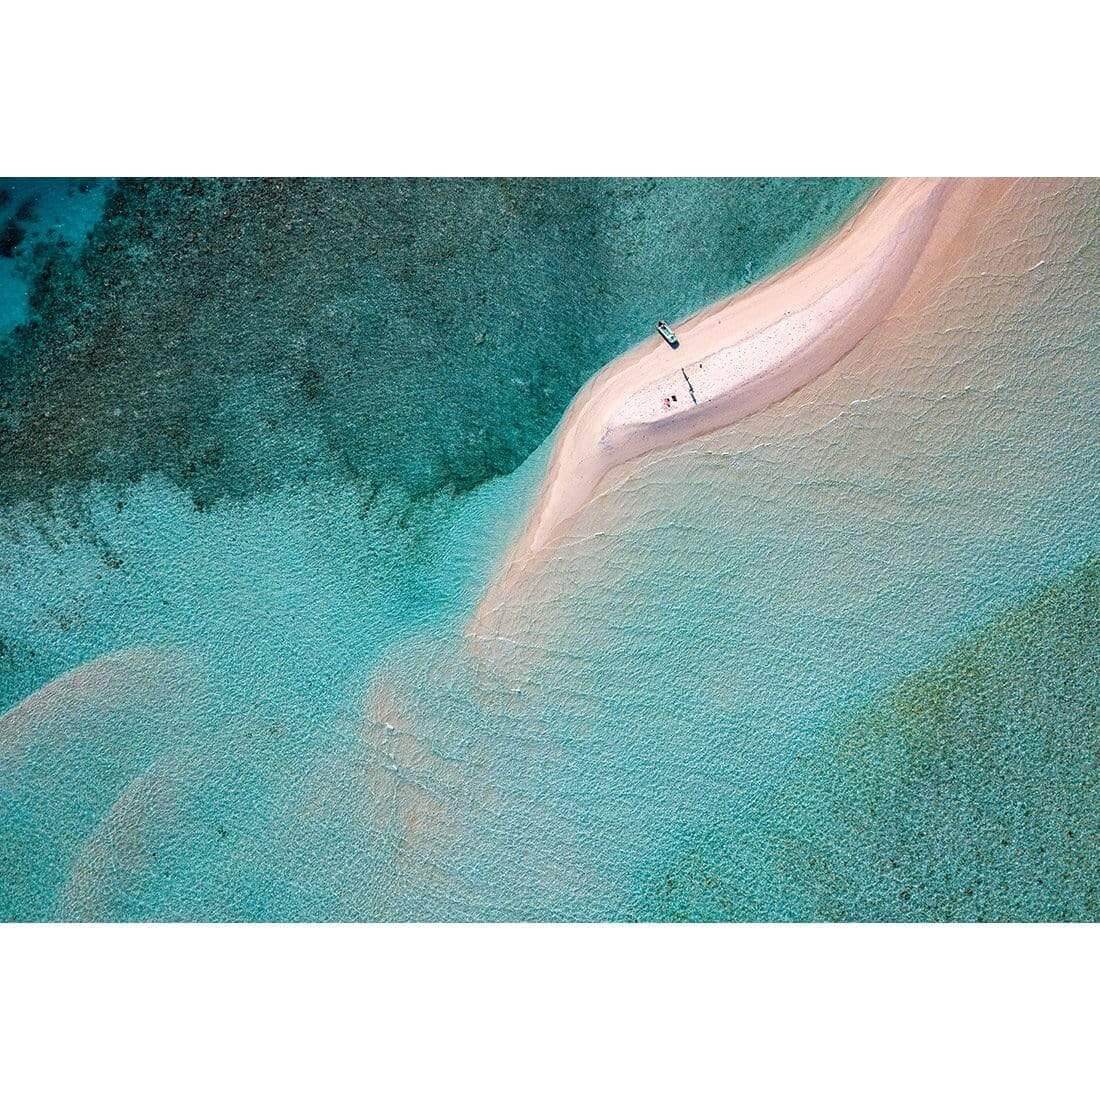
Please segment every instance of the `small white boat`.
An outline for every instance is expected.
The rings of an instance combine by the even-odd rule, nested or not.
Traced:
[[[674,349],[679,348],[679,341],[676,335],[664,321],[659,321],[656,326],[658,332],[665,341]]]

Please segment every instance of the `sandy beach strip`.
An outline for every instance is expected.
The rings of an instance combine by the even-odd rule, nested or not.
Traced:
[[[806,257],[775,275],[673,326],[680,343],[675,349],[656,335],[606,366],[577,394],[559,427],[548,470],[531,515],[478,613],[511,585],[533,560],[562,535],[611,469],[634,458],[725,427],[788,396],[839,361],[882,319],[903,291],[955,183],[949,180],[901,180],[885,183],[846,225]]]

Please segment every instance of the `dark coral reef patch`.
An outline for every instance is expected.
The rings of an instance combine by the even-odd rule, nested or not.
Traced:
[[[41,259],[30,304],[32,320],[0,347],[0,502],[46,499],[59,483],[125,483],[155,471],[186,489],[201,507],[323,474],[401,487],[412,499],[441,491],[459,493],[515,468],[549,434],[577,387],[607,360],[648,333],[655,318],[692,310],[786,260],[832,225],[868,187],[862,180],[266,180],[125,180],[114,188],[103,217],[81,251],[58,249]],[[4,228],[4,248],[16,249],[19,229]]]

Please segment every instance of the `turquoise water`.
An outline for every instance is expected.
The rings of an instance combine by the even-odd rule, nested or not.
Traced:
[[[53,179],[0,180],[0,342],[15,329],[32,319],[31,297],[34,283],[51,257],[66,257],[80,250],[89,233],[102,215],[112,185],[109,181]]]
[[[595,505],[532,589],[467,635],[467,620],[535,490],[546,459],[546,432],[584,375],[647,331],[654,313],[678,316],[792,255],[860,192],[856,183],[670,181],[468,182],[453,184],[122,185],[78,266],[43,276],[29,300],[40,316],[8,354],[13,392],[4,452],[1,712],[82,663],[118,654],[64,694],[8,713],[0,727],[1,910],[8,919],[662,919],[975,916],[929,901],[920,843],[904,827],[925,789],[902,769],[908,804],[862,848],[859,815],[835,807],[877,805],[900,753],[887,734],[869,769],[836,765],[860,718],[895,689],[1095,550],[1097,450],[1090,405],[1096,366],[1096,314],[1073,305],[1096,291],[1095,195],[1076,201],[1075,246],[1048,257],[1042,285],[1002,305],[988,331],[964,309],[934,316],[917,352],[867,377],[829,375],[803,394],[805,418],[782,409],[649,462]],[[1077,742],[1055,757],[1033,750],[1072,828],[1096,822]],[[1079,888],[988,915],[1089,915]],[[979,796],[1036,799],[1017,760]],[[1048,615],[1019,660],[1059,636],[1059,615]],[[905,849],[904,882],[880,869],[890,847]],[[372,370],[387,381],[384,395],[371,401]],[[420,416],[398,416],[391,405],[416,401]],[[937,839],[960,846],[964,826]]]
[[[640,896],[644,913],[664,920],[750,920],[763,906],[747,887],[766,885],[772,915],[801,920],[1100,920],[1100,798],[1097,742],[1100,720],[1100,561],[1094,557],[985,629],[855,719],[841,723],[795,766],[778,797],[777,812],[756,819],[736,836],[719,826],[683,845],[683,856],[657,869]]]
[[[830,227],[868,188],[863,181],[379,181],[145,181],[98,187],[14,181],[3,198],[20,224],[10,236],[13,286],[4,355],[0,708],[11,708],[56,677],[117,651],[94,690],[30,720],[9,713],[1,775],[5,916],[234,919],[444,915],[454,908],[393,877],[393,827],[364,808],[364,699],[382,657],[411,638],[450,635],[471,609],[541,473],[541,445],[578,385],[605,361],[649,332],[656,316],[678,317],[780,265]],[[63,195],[71,196],[73,232],[36,238],[34,228]]]
[[[299,898],[315,873],[298,878],[282,865],[315,839],[286,821],[316,770],[330,759],[354,755],[360,740],[362,696],[368,670],[391,645],[419,629],[455,621],[483,580],[485,565],[499,553],[523,486],[491,483],[456,503],[448,498],[419,508],[413,528],[404,497],[375,499],[368,511],[359,492],[333,481],[278,492],[204,515],[176,488],[148,478],[121,499],[105,491],[84,493],[79,531],[11,521],[1,611],[6,626],[7,693],[15,700],[91,657],[132,647],[157,647],[153,684],[123,666],[108,706],[76,705],[38,722],[28,748],[2,757],[6,854],[20,865],[6,877],[5,912],[8,917],[84,914],[59,905],[58,892],[73,873],[73,860],[130,784],[163,774],[175,795],[166,810],[171,825],[152,819],[158,874],[88,912],[112,917],[321,918],[332,914]]]
[[[325,476],[372,487],[401,487],[414,501],[441,492],[460,493],[513,470],[548,436],[578,387],[606,362],[650,333],[657,318],[682,316],[781,265],[829,228],[869,187],[858,180],[386,180],[124,181],[112,188],[105,212],[76,261],[64,253],[34,265],[29,297],[31,319],[4,358],[10,444],[0,450],[0,500],[43,499],[57,483],[125,485],[148,473],[161,473],[205,507]]]

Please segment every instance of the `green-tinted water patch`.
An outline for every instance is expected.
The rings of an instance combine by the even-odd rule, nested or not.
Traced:
[[[771,804],[764,806],[743,835],[733,836],[718,828],[648,882],[642,915],[663,919],[696,920],[778,919],[923,921],[1026,920],[1096,920],[1100,909],[1100,559],[1092,558],[1017,610],[1004,615],[941,662],[909,680],[873,708],[842,726],[802,757]]]

